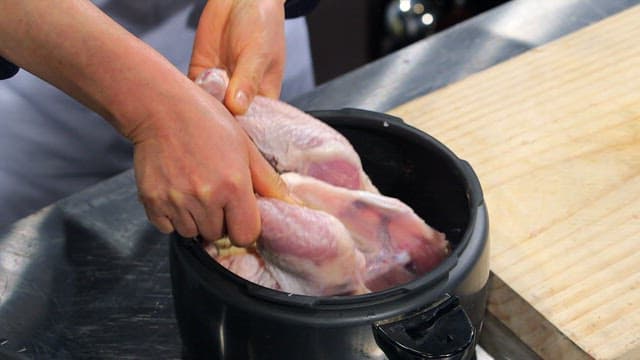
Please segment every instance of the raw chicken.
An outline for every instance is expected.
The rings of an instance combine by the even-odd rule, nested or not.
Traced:
[[[363,170],[360,158],[346,138],[329,126],[294,107],[283,102],[256,95],[246,114],[236,117],[241,125],[268,161],[280,172],[292,171],[319,179],[335,185],[351,189],[359,189],[378,192]],[[225,71],[220,69],[208,69],[196,79],[196,83],[221,101],[224,96],[229,80]]]
[[[386,289],[412,280],[437,266],[448,255],[449,247],[444,235],[430,227],[407,206],[399,200],[380,195],[363,170],[359,157],[346,138],[324,123],[282,102],[257,96],[245,115],[236,117],[262,153],[282,175],[290,190],[304,205],[290,204],[274,199],[258,198],[262,226],[262,233],[254,248],[219,251],[213,244],[204,244],[208,252],[229,270],[246,279],[263,286],[287,292],[314,296],[337,295],[353,295]],[[204,72],[196,81],[203,89],[222,100],[229,80],[224,70],[212,69]]]
[[[247,250],[235,248],[238,250],[230,254],[210,254],[223,266],[240,277],[262,286],[278,290],[282,289],[278,282],[268,270],[266,269],[264,261],[254,248]]]
[[[370,192],[344,189],[313,178],[293,173],[286,173],[281,176],[293,196],[301,200],[305,205],[328,213],[338,218],[350,233],[358,248],[364,255],[367,261],[365,280],[366,284],[371,290],[376,291],[411,280],[434,268],[448,255],[449,247],[444,234],[431,228],[406,205],[399,200]]]
[[[365,270],[365,258],[355,245],[348,231],[339,220],[327,213],[273,199],[258,199],[262,223],[262,233],[257,245],[258,252],[264,259],[266,268],[277,282],[280,289],[287,292],[317,296],[341,294],[362,294],[370,291],[364,286],[362,276]]]
[[[354,295],[370,292],[364,284],[365,260],[364,256],[356,247],[349,233],[341,222],[330,214],[294,204],[290,204],[274,199],[260,198],[258,202],[262,224],[262,233],[256,245],[248,248],[232,247],[230,241],[226,238],[205,245],[205,250],[223,266],[240,277],[266,287],[291,293],[319,296],[326,295]]]

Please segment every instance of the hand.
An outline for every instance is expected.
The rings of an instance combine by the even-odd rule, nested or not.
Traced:
[[[186,77],[156,51],[128,32],[103,13],[90,0],[59,0],[54,7],[48,1],[0,1],[0,55],[56,86],[100,114],[135,144],[134,165],[139,194],[150,221],[164,232],[178,231],[183,236],[190,237],[199,234],[206,240],[217,240],[225,230],[236,245],[247,245],[256,239],[261,229],[255,194],[287,200],[286,187],[268,163],[259,153],[225,107]],[[271,12],[278,13],[275,0],[236,1],[218,0],[209,3],[207,11],[222,11],[227,36],[217,38],[217,47],[228,48],[229,43],[240,44],[235,39],[244,39],[245,47],[232,46],[237,59],[251,59],[258,42],[273,40],[267,34],[277,37],[278,32],[257,31],[254,23],[273,30],[271,25],[281,23]],[[280,63],[272,61],[264,68],[281,74],[283,59]],[[210,47],[205,35],[200,35],[208,49],[213,54],[218,54],[216,47]],[[242,60],[233,67],[255,69]],[[272,83],[277,77],[265,75],[266,83]],[[199,31],[205,34],[216,34],[216,24],[212,31]],[[274,43],[260,44],[262,51]],[[237,70],[248,75],[254,72]],[[212,12],[203,18],[212,18]],[[262,84],[258,79],[251,83]]]
[[[183,236],[192,237],[199,234],[209,242],[221,237],[226,230],[233,243],[240,246],[248,245],[257,239],[260,229],[260,220],[254,190],[264,196],[288,199],[286,187],[278,175],[258,151],[245,133],[222,104],[185,78],[191,88],[181,93],[185,96],[157,101],[157,111],[153,114],[154,118],[135,128],[129,136],[135,143],[134,165],[140,197],[150,221],[161,231],[167,233],[175,230]]]
[[[231,75],[230,83],[224,98],[224,104],[234,114],[244,114],[256,94],[278,99],[280,93],[285,61],[284,12],[284,0],[215,0],[207,3],[201,15],[195,38],[189,73],[189,77],[193,80],[203,71],[210,68],[223,68]]]

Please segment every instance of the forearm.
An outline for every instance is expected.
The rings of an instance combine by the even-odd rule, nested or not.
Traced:
[[[125,136],[129,136],[140,120],[148,115],[142,100],[149,104],[154,97],[171,96],[162,91],[169,91],[169,87],[162,84],[188,82],[187,78],[158,53],[121,27],[87,0],[61,0],[54,2],[47,0],[2,0],[0,6],[0,55],[66,92],[106,118]]]

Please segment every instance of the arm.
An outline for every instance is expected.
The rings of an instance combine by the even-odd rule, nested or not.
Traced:
[[[100,114],[135,145],[134,163],[138,189],[149,219],[163,232],[176,230],[186,237],[200,234],[209,240],[220,236],[225,223],[230,236],[238,245],[245,245],[256,239],[260,225],[254,190],[263,196],[287,197],[279,177],[257,151],[223,105],[213,99],[172,66],[166,59],[117,24],[87,0],[59,0],[53,4],[46,0],[3,0],[0,4],[0,56],[53,84]]]

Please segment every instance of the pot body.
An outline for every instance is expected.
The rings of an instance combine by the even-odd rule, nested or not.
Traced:
[[[360,155],[366,172],[383,194],[399,198],[413,208],[415,212],[436,229],[445,232],[452,245],[452,254],[434,270],[411,282],[387,290],[358,296],[313,297],[289,294],[261,287],[238,277],[225,269],[207,255],[196,241],[172,234],[170,250],[171,271],[175,309],[182,339],[185,358],[220,359],[416,359],[424,358],[464,359],[473,357],[475,341],[481,328],[485,309],[489,268],[488,218],[478,180],[468,163],[459,159],[441,143],[424,133],[389,115],[352,109],[311,113],[345,135]]]

